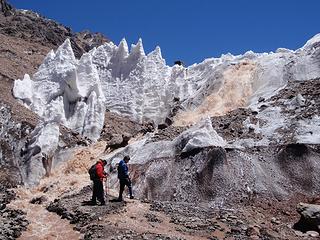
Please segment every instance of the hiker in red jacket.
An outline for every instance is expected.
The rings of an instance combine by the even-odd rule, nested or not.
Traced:
[[[108,161],[100,159],[94,166],[95,166],[95,173],[92,177],[91,175],[91,179],[93,182],[93,193],[91,201],[92,206],[97,204],[96,200],[97,198],[100,203],[100,205],[105,205],[104,195],[103,180],[103,179],[107,177],[107,176],[104,170],[104,166],[108,163],[106,162]]]

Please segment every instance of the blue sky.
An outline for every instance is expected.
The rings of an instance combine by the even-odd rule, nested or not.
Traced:
[[[126,38],[129,45],[136,42],[141,36],[146,53],[153,50],[158,44],[161,48],[163,56],[166,60],[168,65],[172,65],[175,60],[182,60],[188,65],[199,62],[209,57],[218,57],[224,53],[240,54],[250,50],[257,52],[265,52],[274,51],[279,47],[294,49],[301,47],[308,39],[320,32],[320,0],[260,0],[179,0],[122,0],[118,1],[100,0],[58,0],[50,1],[28,0],[8,0],[11,4],[18,8],[34,10],[42,15],[55,20],[77,31],[88,29],[94,32],[101,32],[117,44],[122,38]]]

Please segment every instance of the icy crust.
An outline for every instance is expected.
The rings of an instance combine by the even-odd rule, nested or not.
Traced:
[[[177,64],[172,67],[167,66],[159,47],[149,54],[145,54],[141,39],[129,49],[127,42],[123,39],[118,46],[111,43],[107,43],[83,55],[80,60],[75,59],[69,40],[59,47],[55,53],[51,50],[36,74],[30,78],[27,74],[23,80],[16,80],[13,91],[15,97],[23,100],[24,103],[46,120],[53,120],[61,123],[94,140],[98,138],[102,127],[105,108],[139,122],[148,121],[153,121],[156,125],[163,122],[170,113],[174,100],[179,102],[180,110],[173,120],[175,125],[188,125],[193,124],[209,116],[222,115],[236,108],[249,106],[254,107],[260,98],[269,98],[285,87],[289,80],[306,80],[320,77],[320,43],[319,36],[317,35],[296,51],[284,49],[279,49],[275,52],[258,54],[250,51],[242,55],[234,56],[230,54],[223,55],[219,58],[210,58],[186,68]]]
[[[311,179],[320,177],[316,174],[319,167],[317,154],[306,158],[290,153],[290,148],[277,145],[269,148],[261,148],[257,151],[240,151],[236,149],[232,151],[225,151],[226,143],[211,127],[212,122],[208,119],[187,130],[171,141],[148,142],[148,139],[143,139],[104,157],[111,165],[113,170],[122,158],[126,155],[130,155],[130,176],[134,183],[134,192],[136,196],[142,198],[172,201],[198,201],[199,199],[213,201],[222,205],[235,198],[242,198],[241,194],[248,190],[247,186],[258,194],[276,197],[280,199],[294,193],[298,190],[302,192],[307,191],[304,182],[300,179],[306,179],[305,173],[309,169]],[[117,174],[110,174],[109,183],[111,187],[118,189],[118,183]],[[318,180],[313,180],[311,185],[313,190],[319,189]],[[202,149],[198,152],[193,150],[198,148]],[[271,130],[271,126],[266,126]]]
[[[229,142],[229,146],[235,148],[242,148],[246,147],[278,145],[295,144],[319,144],[320,140],[319,135],[320,131],[319,102],[318,100],[319,92],[320,79],[291,83],[285,88],[267,102],[263,101],[251,110],[255,117],[249,116],[244,121],[240,122],[240,126],[242,125],[245,133],[250,131],[251,135],[246,135],[243,137],[234,138]]]

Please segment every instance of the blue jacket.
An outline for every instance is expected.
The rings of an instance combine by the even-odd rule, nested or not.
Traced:
[[[120,179],[124,179],[129,177],[128,171],[128,167],[125,161],[123,160],[122,159],[119,163],[118,168],[118,178]]]

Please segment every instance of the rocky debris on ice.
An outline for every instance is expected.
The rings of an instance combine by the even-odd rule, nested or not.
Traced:
[[[238,148],[260,146],[267,146],[271,144],[288,144],[292,143],[311,144],[316,144],[320,141],[317,134],[320,130],[319,113],[318,109],[320,106],[318,99],[319,90],[318,89],[320,82],[318,78],[306,81],[289,82],[286,87],[282,89],[269,99],[261,99],[257,105],[249,108],[241,108],[231,111],[225,115],[212,117],[213,127],[228,143],[230,147]]]
[[[265,196],[283,199],[298,191],[306,194],[311,191],[316,191],[320,190],[318,171],[319,170],[317,149],[301,144],[292,144],[272,147],[267,145],[251,147],[247,149],[238,149],[226,144],[226,149],[219,147],[208,147],[192,150],[184,155],[181,151],[189,140],[182,140],[180,147],[171,144],[176,141],[149,142],[144,139],[129,145],[123,149],[120,149],[105,157],[114,170],[116,164],[126,155],[130,155],[131,159],[129,163],[131,175],[135,189],[135,196],[141,198],[174,201],[181,201],[192,202],[198,199],[212,201],[218,206],[224,206],[254,196]],[[109,181],[111,188],[118,188],[117,174],[111,171]],[[251,188],[251,193],[247,192],[247,187]],[[225,189],[230,189],[226,193]]]
[[[151,136],[150,141],[154,142],[161,141],[171,141],[181,134],[181,133],[187,129],[188,129],[188,127],[180,126],[172,126],[172,125],[164,129],[160,129]]]
[[[235,205],[231,208],[215,207],[210,203],[199,203],[199,200],[194,202],[152,201],[129,200],[122,203],[110,202],[105,206],[88,206],[82,203],[91,197],[91,190],[88,185],[78,193],[70,195],[65,195],[50,204],[49,210],[55,212],[75,225],[75,229],[84,234],[84,238],[89,239],[96,239],[100,238],[109,239],[176,239],[200,238],[198,237],[217,239],[215,238],[256,239],[302,239],[295,236],[296,233],[286,224],[293,220],[294,214],[291,217],[283,213],[284,208],[292,210],[291,206],[295,200],[291,199],[288,201],[272,201],[270,198],[266,199],[259,199],[255,205],[248,204],[247,206]],[[277,219],[281,219],[281,224],[270,224],[270,219],[273,218],[276,212]],[[159,229],[163,228],[168,229],[168,227],[173,230],[159,234]],[[137,225],[131,225],[132,221],[141,223]],[[121,218],[120,222],[115,216]]]
[[[1,210],[5,209],[7,204],[10,203],[14,198],[15,200],[16,195],[12,190],[8,190],[5,186],[4,184],[0,186],[0,210]]]
[[[258,112],[250,109],[251,108],[240,108],[235,110],[231,111],[225,115],[221,116],[215,116],[211,118],[212,126],[217,132],[220,135],[229,143],[231,143],[237,139],[253,139],[256,141],[262,140],[262,135],[257,130],[257,126],[259,126],[257,116]]]
[[[274,95],[269,101],[270,106],[261,111],[262,112],[267,110],[276,108],[279,114],[276,121],[271,118],[265,120],[271,123],[273,122],[278,126],[277,130],[278,136],[278,142],[283,143],[318,144],[320,139],[318,137],[320,122],[318,109],[320,105],[318,99],[320,82],[319,78],[306,81],[290,82],[285,89],[280,90],[278,94]]]
[[[103,206],[92,206],[83,204],[86,200],[90,199],[92,192],[89,186],[87,186],[80,191],[79,193],[65,196],[60,199],[58,199],[50,204],[47,209],[52,212],[55,212],[63,218],[69,219],[70,223],[75,224],[75,229],[83,233],[85,239],[96,239],[100,238],[107,239],[134,239],[132,240],[144,239],[149,240],[158,239],[179,240],[184,238],[177,237],[172,234],[168,234],[151,231],[145,231],[145,227],[152,229],[155,229],[156,225],[152,226],[147,226],[153,224],[162,224],[162,221],[151,215],[156,212],[148,210],[149,206],[145,204],[146,208],[141,210],[138,215],[133,215],[126,210],[133,207],[132,204],[141,204],[139,203],[128,203],[124,202],[122,203],[110,202]],[[123,214],[124,211],[127,216],[122,219],[126,222],[129,218],[129,221],[139,219],[140,223],[140,218],[145,222],[144,231],[138,231],[129,224],[125,224],[124,228],[119,222],[113,222],[109,216],[116,214],[118,215]],[[204,216],[201,221],[206,222]],[[178,227],[180,224],[172,223]],[[199,226],[201,223],[199,220],[198,222]],[[189,224],[192,224],[191,219]],[[196,231],[196,226],[194,228]]]
[[[111,140],[107,142],[106,149],[109,148],[112,150],[123,147],[127,146],[129,141],[131,137],[131,135],[126,133],[124,134],[116,134],[112,135],[112,136]]]
[[[171,141],[162,141],[154,142],[148,140],[152,139],[152,135],[134,143],[119,151],[116,151],[110,158],[114,165],[122,158],[127,154],[131,156],[131,160],[130,163],[137,164],[142,164],[152,160],[156,158],[161,158],[172,157],[177,154],[185,153],[190,152],[195,149],[199,149],[207,147],[222,147],[226,145],[226,143],[223,138],[218,135],[216,131],[212,128],[212,124],[210,118],[207,118],[190,128],[186,130],[179,135]]]
[[[78,230],[82,229],[85,226],[92,223],[100,218],[104,218],[107,214],[118,213],[124,208],[124,204],[120,203],[116,204],[108,204],[102,207],[100,206],[93,207],[92,205],[87,204],[88,200],[91,199],[92,191],[91,186],[86,186],[79,192],[75,194],[71,195],[67,195],[50,203],[47,208],[48,211],[57,213],[59,215],[63,218],[68,219],[73,224],[75,224],[75,229]]]

